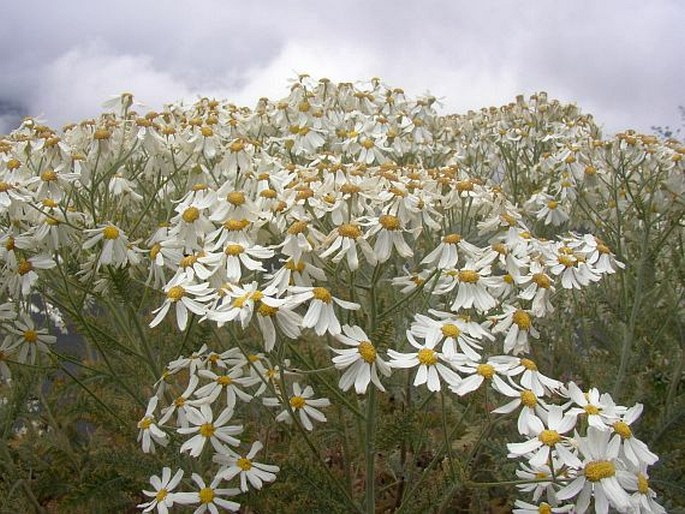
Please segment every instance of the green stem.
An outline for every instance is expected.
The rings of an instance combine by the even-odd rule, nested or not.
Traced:
[[[375,441],[376,419],[376,391],[375,387],[371,387],[367,401],[365,454],[366,472],[365,510],[369,514],[375,514]]]

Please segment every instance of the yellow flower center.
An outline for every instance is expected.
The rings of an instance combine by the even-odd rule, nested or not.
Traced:
[[[168,496],[168,492],[167,489],[163,488],[159,490],[155,496],[156,501],[158,502],[162,502]]]
[[[391,215],[381,215],[379,218],[379,222],[381,226],[387,230],[394,231],[400,229],[400,221],[398,217]]]
[[[305,406],[306,402],[304,398],[300,396],[293,396],[290,400],[290,406],[294,409],[301,409]]]
[[[239,191],[235,191],[228,194],[226,198],[228,202],[233,205],[238,206],[242,205],[246,202],[246,198],[244,193]]]
[[[238,244],[230,244],[225,247],[224,253],[228,256],[237,256],[243,253],[244,253],[245,249],[242,245]]]
[[[344,224],[338,227],[338,233],[340,236],[350,238],[355,240],[361,236],[362,232],[359,226],[354,224]]]
[[[271,199],[277,198],[277,191],[276,191],[272,189],[263,189],[259,194],[259,196],[264,198]]]
[[[558,202],[554,200],[550,200],[547,204],[547,207],[551,210],[555,210],[558,206]]]
[[[478,273],[473,270],[463,269],[458,272],[459,281],[467,283],[477,283],[480,277]]]
[[[477,374],[481,375],[482,376],[486,379],[490,379],[494,376],[495,372],[495,368],[490,364],[484,363],[486,364],[479,364],[476,370]]]
[[[19,160],[12,158],[14,159],[10,159],[7,163],[7,169],[11,171],[20,167],[21,167],[21,163]]]
[[[526,369],[530,371],[536,371],[538,370],[537,366],[534,361],[530,360],[531,359],[522,358],[520,362],[521,365]]]
[[[187,223],[192,223],[199,219],[200,213],[199,209],[193,206],[191,206],[184,210],[182,214],[182,219]]]
[[[215,496],[215,493],[213,489],[209,487],[205,487],[199,490],[199,497],[201,504],[207,504],[212,503]]]
[[[174,401],[174,406],[178,407],[182,407],[186,403],[186,399],[182,396],[178,396]]]
[[[585,167],[584,171],[585,175],[590,176],[594,176],[597,172],[597,168],[591,165],[589,165]]]
[[[646,476],[641,473],[640,472],[637,476],[637,481],[638,491],[642,494],[644,495],[648,494],[649,490],[649,482]]]
[[[538,510],[539,514],[552,514],[552,509],[548,503],[544,502],[538,506]]]
[[[154,260],[161,250],[161,248],[162,248],[160,243],[155,243],[150,250],[150,256],[151,260]]]
[[[11,184],[8,183],[3,181],[0,181],[0,192],[6,192],[12,188]]]
[[[33,266],[31,262],[26,260],[21,260],[23,261],[20,261],[17,267],[17,273],[20,275],[24,275],[28,273],[33,270]]]
[[[313,295],[313,298],[321,301],[327,304],[331,303],[332,299],[332,296],[328,289],[321,287],[314,287],[312,291]]]
[[[47,169],[41,173],[41,180],[45,182],[49,182],[56,181],[57,179],[57,173],[52,169]]]
[[[30,329],[25,331],[23,335],[24,339],[25,342],[30,343],[36,343],[38,339],[38,333],[34,330]]]
[[[185,294],[185,289],[181,286],[172,286],[167,293],[167,298],[172,302],[176,302],[180,300]]]
[[[550,430],[546,429],[539,434],[538,439],[544,444],[550,447],[554,446],[561,441],[561,436],[558,432],[554,430]]]
[[[558,256],[558,262],[568,268],[569,267],[573,267],[576,262],[576,261],[573,256],[563,254]]]
[[[361,341],[358,347],[358,352],[363,360],[368,363],[374,363],[376,359],[377,355],[376,350],[372,343],[369,341]]]
[[[615,475],[615,467],[613,463],[605,460],[598,461],[592,461],[586,464],[584,471],[586,477],[589,481],[594,482],[600,481],[602,479],[611,477]]]
[[[237,140],[233,142],[229,145],[230,152],[237,153],[241,151],[245,148],[245,146],[244,142],[240,140]]]
[[[508,253],[508,249],[504,243],[496,243],[491,246],[493,251],[494,251],[501,255],[505,255]]]
[[[598,407],[590,404],[584,407],[585,412],[589,415],[597,415],[599,414],[601,409]]]
[[[243,471],[248,471],[252,468],[252,464],[250,460],[244,457],[240,457],[237,461],[237,466]]]
[[[232,384],[233,380],[230,376],[224,375],[222,376],[217,377],[216,382],[223,387]]]
[[[355,194],[360,192],[361,188],[355,184],[345,183],[340,187],[340,191],[345,194]]]
[[[541,288],[546,289],[551,286],[551,280],[546,274],[542,273],[535,273],[532,277],[532,281]]]
[[[297,272],[301,273],[305,268],[305,263],[302,261],[296,261],[288,260],[284,265],[285,268],[291,271]]]
[[[195,255],[190,255],[182,258],[181,259],[179,264],[181,268],[183,268],[192,267],[197,261],[198,257]]]
[[[529,330],[531,327],[531,319],[528,313],[520,309],[515,311],[512,317],[513,322],[522,330]]]
[[[104,239],[110,240],[114,240],[118,238],[120,234],[120,230],[113,226],[106,226],[108,227],[104,227],[102,231]]]
[[[295,221],[287,230],[288,234],[295,235],[302,233],[307,229],[307,222],[303,221]]]
[[[199,432],[203,437],[208,438],[212,437],[214,434],[216,429],[212,423],[205,423],[200,426]]]
[[[417,356],[420,364],[427,365],[425,366],[430,366],[435,365],[438,361],[437,353],[433,350],[428,348],[424,348],[419,350]]]
[[[373,148],[375,145],[373,140],[367,138],[362,141],[361,144],[366,150]]]
[[[444,336],[448,338],[454,338],[454,339],[458,338],[461,332],[459,328],[455,325],[451,323],[446,323],[441,327],[441,331]]]
[[[455,245],[461,241],[461,237],[459,234],[453,233],[447,235],[443,237],[442,241],[446,244],[453,244]]]
[[[153,422],[153,418],[149,417],[145,417],[139,421],[138,424],[138,428],[145,430],[149,429]]]
[[[618,421],[613,424],[614,431],[620,435],[622,439],[628,439],[632,437],[632,431],[628,424],[622,421]]]
[[[224,228],[229,231],[239,231],[245,229],[249,225],[249,221],[246,219],[227,219],[223,224]]]
[[[269,306],[261,302],[257,310],[259,315],[266,317],[271,317],[275,316],[278,312],[278,308]]]
[[[537,398],[533,392],[529,390],[525,390],[520,393],[521,403],[527,407],[532,408],[537,405]]]
[[[102,128],[95,130],[94,135],[94,139],[98,140],[102,140],[109,139],[111,135],[111,133],[108,129]]]

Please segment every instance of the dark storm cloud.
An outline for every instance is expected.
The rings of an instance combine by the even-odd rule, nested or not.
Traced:
[[[685,47],[685,4],[676,0],[651,1],[580,1],[569,3],[538,1],[456,1],[398,2],[394,1],[288,2],[179,1],[57,2],[30,0],[5,5],[0,43],[5,50],[0,85],[0,101],[24,107],[29,114],[42,115],[55,124],[95,115],[107,96],[131,90],[139,100],[153,107],[182,98],[191,100],[198,94],[224,97],[250,106],[260,96],[280,97],[287,93],[287,81],[298,71],[348,81],[377,76],[416,95],[428,90],[443,98],[444,110],[459,111],[507,102],[517,94],[544,90],[565,101],[574,101],[611,131],[631,127],[648,131],[651,125],[677,124],[685,74],[681,49]],[[0,116],[0,133],[12,123]]]

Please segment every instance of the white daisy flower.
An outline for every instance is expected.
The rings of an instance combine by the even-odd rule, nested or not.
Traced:
[[[622,443],[621,447],[622,455],[635,466],[639,466],[640,464],[653,465],[658,461],[658,456],[649,450],[648,446],[642,441],[635,437],[630,427],[640,416],[643,409],[643,405],[639,403],[628,409],[621,417],[620,420],[616,421],[612,424],[613,435],[612,440],[619,437]]]
[[[579,449],[584,458],[580,472],[576,478],[556,493],[557,499],[564,500],[575,499],[575,506],[577,514],[583,514],[587,510],[592,499],[594,499],[594,511],[598,514],[608,514],[610,506],[621,512],[626,512],[631,506],[630,496],[618,481],[616,461],[619,453],[620,441],[609,442],[611,435],[609,431],[597,429],[593,426],[589,426],[587,436],[578,438]]]
[[[565,414],[562,406],[550,405],[547,412],[539,411],[544,421],[537,416],[529,417],[523,431],[519,430],[521,434],[531,437],[528,441],[520,443],[507,443],[510,458],[525,456],[529,464],[534,467],[539,467],[548,463],[550,454],[564,465],[573,468],[581,467],[581,463],[574,453],[575,448],[574,443],[571,439],[563,435],[572,430],[576,425],[576,416]]]
[[[212,404],[222,392],[226,390],[227,408],[233,410],[235,407],[237,399],[247,403],[252,399],[251,395],[243,391],[239,386],[246,387],[256,384],[251,377],[243,377],[243,372],[242,367],[236,366],[226,373],[219,375],[210,370],[198,370],[198,376],[212,380],[196,390],[194,394],[200,401]]]
[[[231,450],[226,454],[218,454],[213,457],[213,461],[222,465],[222,468],[217,475],[227,481],[232,480],[235,476],[239,476],[240,482],[240,489],[243,493],[248,491],[248,482],[255,489],[261,489],[264,483],[270,483],[276,480],[276,474],[280,469],[278,466],[260,463],[253,460],[257,453],[263,448],[263,444],[259,441],[255,441],[252,445],[247,455],[243,456]]]
[[[493,319],[498,320],[492,330],[496,333],[506,332],[503,349],[504,353],[512,353],[515,355],[521,353],[528,353],[530,349],[528,337],[539,338],[539,333],[532,324],[532,318],[529,312],[511,305],[506,304],[502,306],[506,312],[502,314],[494,317]]]
[[[217,488],[223,478],[218,474],[214,477],[208,486],[202,477],[198,473],[193,473],[191,478],[199,489],[195,492],[184,492],[176,493],[175,503],[186,505],[199,504],[192,514],[203,514],[208,511],[212,514],[218,514],[222,510],[226,510],[232,512],[237,512],[240,508],[240,503],[225,498],[232,497],[240,494],[240,490],[236,488]]]
[[[413,384],[415,386],[426,384],[429,390],[435,392],[441,390],[441,379],[445,381],[449,387],[454,387],[460,384],[462,379],[452,367],[463,357],[457,353],[449,357],[443,352],[439,352],[434,349],[438,341],[426,340],[423,345],[417,342],[412,333],[408,330],[406,334],[408,342],[418,351],[410,353],[403,353],[390,349],[387,354],[391,359],[389,365],[393,368],[411,368],[419,366]]]
[[[391,376],[391,367],[379,356],[376,348],[362,329],[357,326],[344,325],[342,329],[343,333],[335,336],[338,341],[350,347],[346,349],[331,348],[337,355],[332,360],[338,370],[347,369],[341,377],[338,385],[342,391],[347,391],[354,385],[357,394],[365,394],[370,381],[381,391],[386,391],[378,376],[378,370],[384,376]]]
[[[306,386],[304,391],[296,381],[292,384],[293,394],[287,399],[294,414],[297,414],[300,422],[305,429],[309,431],[313,431],[313,425],[311,419],[320,422],[326,422],[327,419],[323,413],[317,409],[330,406],[330,402],[327,398],[313,399],[314,392],[311,386]],[[289,410],[285,409],[276,416],[277,421],[281,422],[292,423],[292,417]],[[263,402],[265,406],[273,407],[282,405],[283,400],[276,398],[264,398]]]
[[[185,428],[178,428],[177,432],[184,435],[191,434],[197,434],[184,442],[180,449],[181,453],[188,451],[191,457],[198,457],[202,452],[208,439],[216,452],[225,451],[224,443],[235,446],[239,445],[240,441],[233,436],[242,433],[243,425],[225,425],[233,415],[233,410],[228,408],[224,409],[215,420],[211,405],[201,404],[199,410],[195,407],[188,407],[186,413],[188,420],[193,426]]]
[[[349,268],[353,271],[359,268],[359,262],[357,246],[361,249],[366,261],[372,266],[376,264],[377,258],[371,246],[365,238],[359,224],[347,223],[341,225],[332,231],[322,244],[322,247],[328,247],[318,255],[324,260],[334,253],[338,252],[331,260],[336,264],[346,257]]]
[[[318,335],[322,335],[328,331],[333,336],[339,334],[341,330],[340,324],[335,314],[334,303],[346,310],[356,310],[360,308],[359,304],[352,302],[346,301],[333,297],[328,289],[321,287],[305,287],[293,286],[288,289],[294,294],[290,298],[291,301],[297,304],[310,300],[308,309],[303,319],[302,324],[302,328],[313,328]]]
[[[143,490],[143,494],[153,499],[146,503],[142,503],[136,506],[144,511],[142,512],[150,512],[156,508],[159,514],[168,514],[169,508],[173,506],[178,494],[172,491],[179,485],[184,473],[183,469],[178,469],[172,478],[170,468],[164,466],[161,478],[154,474],[150,479],[150,483],[154,489],[153,491]]]
[[[167,434],[159,428],[155,420],[154,412],[155,412],[159,399],[156,395],[150,398],[145,414],[142,419],[138,422],[137,426],[140,430],[137,438],[138,442],[142,442],[142,449],[144,453],[155,453],[155,443],[165,447],[168,443],[169,439]]]
[[[182,275],[168,283],[164,290],[166,294],[166,298],[162,306],[152,312],[157,315],[150,323],[149,327],[153,328],[160,324],[170,309],[171,305],[175,305],[175,310],[177,325],[180,331],[184,331],[187,324],[189,311],[200,316],[204,315],[206,311],[206,306],[197,299],[190,298],[191,296],[200,297],[207,294],[211,291],[209,287],[206,283],[195,284],[189,281]]]

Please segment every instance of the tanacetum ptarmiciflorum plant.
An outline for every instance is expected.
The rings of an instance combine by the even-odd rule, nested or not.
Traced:
[[[480,512],[496,506],[516,512],[664,512],[648,479],[658,459],[636,425],[644,409],[631,376],[640,375],[641,340],[659,341],[647,326],[660,323],[667,338],[682,324],[682,275],[672,274],[674,254],[682,254],[683,148],[679,143],[627,132],[605,142],[589,116],[540,94],[504,107],[460,116],[438,116],[433,97],[413,99],[375,79],[363,86],[300,77],[283,101],[260,100],[253,110],[205,97],[192,105],[170,104],[161,112],[139,113],[130,93],[113,99],[104,115],[55,131],[30,118],[0,142],[0,254],[2,281],[0,372],[5,382],[2,415],[3,508],[116,512],[137,507],[145,512],[323,512]],[[648,419],[666,437],[681,398],[682,350],[676,350],[662,405],[647,403]],[[648,303],[666,309],[661,320],[643,320]],[[66,330],[81,338],[64,344]],[[665,340],[663,351],[680,343]]]

